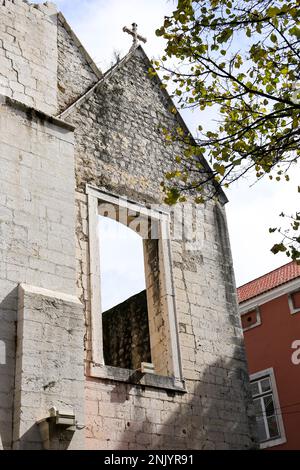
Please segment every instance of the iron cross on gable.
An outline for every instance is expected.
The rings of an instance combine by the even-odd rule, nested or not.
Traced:
[[[123,29],[123,31],[129,34],[133,37],[133,44],[132,46],[133,48],[137,46],[138,45],[138,41],[141,41],[145,43],[147,42],[147,39],[137,33],[137,29],[138,25],[135,23],[133,23],[132,26],[132,30],[131,30],[125,26]]]

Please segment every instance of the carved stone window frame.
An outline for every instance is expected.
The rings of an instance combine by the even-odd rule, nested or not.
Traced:
[[[175,294],[172,267],[172,260],[170,238],[170,214],[166,211],[149,208],[124,197],[101,190],[88,184],[86,190],[88,205],[89,253],[90,316],[91,357],[89,363],[88,374],[92,377],[113,380],[147,386],[185,392],[185,382],[183,378],[179,340],[179,335],[175,301]],[[160,274],[164,287],[164,292],[166,300],[169,338],[169,355],[172,365],[172,373],[167,376],[150,374],[139,375],[136,371],[108,366],[104,363],[101,306],[101,293],[99,239],[97,229],[100,202],[107,203],[130,210],[157,222],[159,229],[159,246],[163,267]]]

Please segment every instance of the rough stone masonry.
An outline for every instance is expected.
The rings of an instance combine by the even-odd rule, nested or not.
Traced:
[[[0,371],[0,444],[5,449],[249,449],[256,446],[254,421],[240,321],[237,309],[234,277],[224,206],[226,200],[220,191],[219,201],[211,201],[200,208],[201,218],[196,229],[202,236],[203,243],[200,249],[190,250],[186,238],[167,241],[159,238],[156,262],[147,263],[148,279],[152,280],[147,291],[151,352],[163,351],[171,364],[175,360],[172,354],[177,346],[177,370],[181,371],[180,384],[170,368],[160,373],[156,358],[156,375],[147,374],[142,378],[133,370],[100,364],[95,359],[99,331],[92,326],[99,323],[100,310],[95,312],[97,260],[89,200],[97,209],[98,199],[122,196],[143,209],[153,204],[167,213],[160,184],[175,158],[184,149],[178,143],[166,144],[160,128],[182,125],[179,115],[170,112],[171,99],[160,86],[159,80],[148,76],[149,61],[141,46],[134,47],[127,56],[103,76],[61,14],[52,3],[35,5],[23,0],[0,1],[0,342],[1,346]],[[77,423],[72,428],[57,424],[48,416],[51,407],[75,417]],[[87,196],[92,187],[93,198]]]

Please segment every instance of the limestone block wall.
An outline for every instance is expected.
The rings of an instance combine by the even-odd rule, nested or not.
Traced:
[[[102,314],[103,330],[104,354],[105,364],[116,367],[121,367],[134,370],[139,369],[142,362],[151,362],[149,327],[147,309],[147,298],[146,291],[142,291],[124,302],[110,309]]]
[[[135,385],[86,375],[86,447],[92,449],[247,449],[255,447],[254,412],[251,403],[243,339],[237,305],[231,255],[224,207],[212,200],[198,210],[202,213],[195,229],[203,242],[197,249],[192,249],[187,238],[173,240],[171,244],[179,334],[186,393]],[[160,186],[166,172],[170,170],[174,157],[183,151],[178,144],[166,145],[160,126],[171,127],[179,124],[169,110],[170,103],[156,81],[150,80],[147,73],[149,64],[140,48],[131,57],[120,65],[108,80],[104,80],[90,96],[63,116],[75,126],[77,202],[77,279],[78,295],[85,306],[87,328],[86,345],[88,362],[91,348],[89,323],[90,295],[88,278],[89,272],[89,239],[87,218],[88,210],[85,189],[87,182],[105,191],[124,196],[141,204],[164,204]]]
[[[55,114],[57,110],[57,63],[58,59],[57,44],[57,13],[54,4],[48,2],[44,4],[31,4],[24,0],[6,0],[0,2],[0,93],[33,107],[50,114]]]
[[[5,346],[5,358],[0,363],[0,432],[4,448],[10,449],[12,441],[12,415],[15,380],[15,359],[18,285],[21,283],[75,296],[75,235],[73,129],[53,118],[50,122],[46,115],[37,113],[10,99],[0,96],[0,283],[0,343]],[[42,395],[47,384],[40,382],[34,386]]]
[[[79,40],[70,27],[61,13],[59,13],[57,25],[58,27],[57,37],[58,51],[58,65],[57,69],[58,79],[58,102],[59,110],[62,111],[70,105],[93,85],[95,84],[102,75],[101,72],[94,63],[89,55],[83,47]]]
[[[46,448],[58,450],[75,449],[84,449],[84,403],[83,399],[84,381],[83,326],[82,307],[78,299],[73,296],[21,284],[19,288],[17,346],[15,392],[14,407],[13,448],[22,450],[31,449],[42,450]],[[44,437],[36,423],[49,415],[48,410],[53,407],[60,411],[65,410],[74,412],[78,424],[75,432],[70,432],[63,428],[49,428],[49,443]]]
[[[86,190],[87,183],[105,191],[130,198],[143,205],[156,204],[164,206],[160,183],[183,148],[177,144],[166,145],[160,128],[177,126],[178,122],[170,111],[170,102],[157,81],[148,79],[149,62],[140,48],[118,67],[108,80],[103,80],[91,95],[63,117],[75,126],[75,170],[74,160],[73,127],[24,106],[29,105],[52,115],[72,102],[99,78],[96,68],[88,69],[79,46],[70,40],[70,33],[61,22],[57,33],[57,15],[52,5],[34,5],[22,0],[6,0],[0,2],[0,94],[0,120],[0,344],[5,351],[5,358],[0,361],[0,441],[5,449],[11,448],[14,439],[16,448],[42,448],[35,422],[47,413],[47,407],[55,403],[75,406],[80,422],[85,419],[85,447],[91,449],[249,449],[255,445],[254,422],[240,320],[238,311],[225,211],[219,202],[211,201],[201,208],[196,230],[203,242],[197,249],[191,249],[188,238],[176,239],[171,242],[172,265],[183,371],[186,393],[163,388],[143,386],[91,376],[88,367],[91,357],[88,212]],[[81,436],[70,442],[64,436],[56,436],[56,447],[82,447]],[[83,397],[82,370],[84,345],[86,349],[86,366],[85,397]],[[86,329],[83,344],[83,320],[75,294],[84,306]],[[81,85],[77,85],[75,71],[69,64],[77,63]],[[65,73],[71,86],[67,87],[63,77]],[[75,236],[77,253],[75,270]],[[18,291],[19,283],[26,284]]]

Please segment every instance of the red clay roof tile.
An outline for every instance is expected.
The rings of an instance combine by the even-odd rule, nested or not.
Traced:
[[[245,302],[245,301],[271,290],[296,278],[300,276],[300,265],[295,262],[291,262],[270,272],[242,286],[237,289],[239,303]]]

